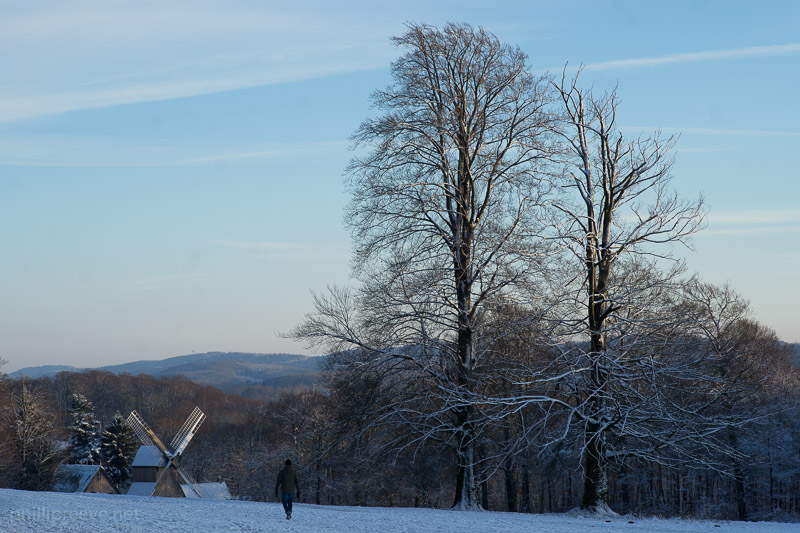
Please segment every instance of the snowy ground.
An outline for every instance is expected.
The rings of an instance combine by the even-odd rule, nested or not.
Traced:
[[[800,533],[800,524],[644,519],[628,517],[604,519],[559,515],[529,515],[488,512],[463,512],[423,509],[337,507],[296,504],[292,521],[286,521],[280,504],[247,502],[104,495],[30,492],[0,489],[0,531],[5,532],[141,532],[260,532],[367,533],[387,532],[418,533],[463,532],[489,533],[526,532],[563,533],[589,532],[672,533],[697,532],[746,533]]]

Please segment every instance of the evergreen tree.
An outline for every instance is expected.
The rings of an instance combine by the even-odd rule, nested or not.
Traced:
[[[127,484],[129,478],[131,465],[137,446],[136,438],[133,429],[118,411],[112,421],[102,433],[101,442],[101,452],[103,463],[110,478],[120,488]]]
[[[99,463],[100,458],[99,441],[100,432],[99,427],[99,422],[95,416],[93,404],[84,396],[80,394],[73,394],[70,412],[73,423],[69,428],[71,436],[72,461],[79,464],[90,464]]]

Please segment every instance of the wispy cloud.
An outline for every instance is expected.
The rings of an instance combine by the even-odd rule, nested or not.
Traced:
[[[311,244],[264,241],[234,241],[224,240],[222,241],[214,241],[215,245],[226,247],[242,249],[259,250],[303,250],[312,248]]]
[[[323,1],[301,6],[231,0],[223,5],[210,2],[148,2],[141,4],[87,1],[34,7],[23,3],[5,9],[0,20],[0,61],[4,68],[4,82],[0,88],[0,123],[64,112],[206,94],[312,78],[385,66],[394,51],[386,36],[395,31],[377,22],[366,25]]]
[[[800,224],[800,208],[777,208],[773,209],[741,210],[730,211],[709,212],[709,223],[714,224],[758,224],[762,225],[767,224]]]
[[[308,155],[323,152],[337,151],[346,152],[349,147],[349,141],[335,141],[312,143],[305,143],[289,144],[278,146],[265,150],[248,152],[226,153],[178,161],[173,164],[176,166],[211,163],[215,162],[273,157],[280,157]]]
[[[183,284],[190,280],[194,280],[198,279],[198,275],[194,273],[192,274],[177,274],[156,276],[144,278],[121,280],[113,286],[117,293],[122,294],[133,294],[153,292]]]
[[[308,142],[289,142],[260,144],[252,143],[246,146],[219,147],[172,145],[168,143],[157,145],[134,143],[126,140],[23,135],[0,135],[0,165],[20,167],[122,168],[175,167],[190,167],[208,165],[223,162],[244,162],[248,160],[307,157],[336,153],[347,153],[349,145],[347,140]]]
[[[719,153],[732,152],[738,150],[732,147],[730,148],[676,148],[675,151],[677,153]]]
[[[747,227],[741,227],[725,229],[707,229],[697,234],[700,237],[723,236],[732,236],[747,235],[787,233],[797,234],[800,230],[800,225],[789,225],[787,226],[769,226]]]
[[[594,63],[583,65],[583,70],[589,71],[620,70],[624,69],[650,67],[683,63],[715,61],[722,60],[767,57],[800,54],[800,43],[786,43],[788,44],[757,46],[722,50],[702,51],[651,57],[633,58]],[[573,66],[569,70],[577,70],[579,66]]]
[[[734,136],[757,137],[800,137],[800,132],[794,131],[739,129],[699,128],[685,127],[687,128],[671,127],[633,126],[626,126],[620,129],[624,131],[637,132],[647,132],[660,131],[666,134],[705,135],[712,136]]]
[[[776,208],[772,209],[712,211],[708,214],[709,228],[699,233],[698,237],[721,236],[727,236],[787,233],[800,234],[800,208]]]
[[[301,261],[305,263],[325,263],[346,262],[350,256],[349,245],[341,242],[326,242],[322,243],[302,242],[256,241],[221,240],[212,242],[217,246],[245,251],[268,260],[293,261]]]

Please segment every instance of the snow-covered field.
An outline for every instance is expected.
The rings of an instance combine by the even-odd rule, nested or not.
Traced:
[[[463,512],[423,509],[337,507],[296,504],[292,521],[286,521],[280,504],[247,502],[104,495],[31,492],[0,489],[0,532],[148,532],[251,532],[378,533],[399,532],[410,533],[465,532],[488,533],[527,532],[562,533],[589,532],[673,533],[696,532],[744,533],[800,533],[800,524],[724,522],[626,517],[616,518],[586,518],[564,515],[529,515],[489,512]]]

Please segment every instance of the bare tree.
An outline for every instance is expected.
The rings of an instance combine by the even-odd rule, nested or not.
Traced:
[[[16,467],[17,473],[16,487],[27,490],[42,490],[48,487],[56,465],[57,451],[54,441],[54,416],[48,410],[45,399],[42,394],[34,390],[27,384],[23,382],[17,392],[12,393],[11,399],[12,407],[11,412],[13,428],[13,439],[12,444],[17,463]]]
[[[442,29],[410,23],[407,32],[393,41],[407,51],[392,64],[392,84],[374,94],[374,104],[385,114],[365,121],[354,135],[357,147],[367,147],[367,153],[351,162],[349,187],[353,198],[346,217],[355,241],[354,273],[361,284],[357,293],[338,290],[317,300],[317,310],[295,333],[300,337],[327,344],[331,350],[362,348],[350,369],[356,371],[380,364],[393,381],[420,380],[425,384],[404,389],[406,398],[427,398],[426,407],[397,406],[380,419],[385,422],[394,414],[423,440],[434,438],[449,443],[456,453],[457,467],[454,507],[467,509],[479,507],[475,474],[476,407],[470,396],[477,388],[475,371],[482,355],[475,350],[482,308],[489,298],[512,290],[515,284],[531,274],[533,243],[522,234],[534,225],[533,213],[541,193],[535,172],[542,155],[547,85],[529,73],[523,52],[503,44],[487,31],[464,24],[448,24]]]
[[[709,365],[708,374],[717,377],[713,394],[717,399],[716,411],[720,414],[719,419],[728,421],[729,425],[722,434],[734,453],[730,454],[730,468],[728,473],[732,476],[737,517],[741,520],[749,519],[745,496],[745,462],[752,462],[765,452],[745,453],[741,442],[746,435],[741,421],[757,421],[762,427],[766,421],[772,422],[782,410],[788,409],[782,398],[791,396],[790,390],[782,381],[793,374],[788,361],[788,352],[773,331],[752,320],[749,303],[728,284],[717,286],[702,280],[695,275],[683,285],[682,310],[697,344],[696,350],[702,351]]]
[[[625,140],[616,123],[618,100],[615,92],[598,97],[577,86],[577,77],[554,84],[561,104],[561,122],[556,130],[564,143],[564,160],[558,182],[564,194],[554,205],[559,213],[557,239],[574,259],[575,284],[565,284],[567,288],[578,287],[578,292],[568,298],[575,310],[567,313],[568,336],[583,342],[573,343],[573,367],[580,377],[579,419],[583,422],[583,465],[585,478],[582,508],[594,510],[607,505],[607,437],[615,417],[608,418],[622,392],[617,387],[626,382],[628,362],[637,360],[631,351],[630,335],[646,323],[643,317],[662,296],[658,287],[665,287],[673,281],[678,271],[669,268],[659,280],[655,264],[645,265],[642,260],[647,257],[668,258],[671,248],[656,245],[680,243],[701,227],[703,219],[702,200],[691,202],[682,201],[669,190],[672,138],[663,139],[658,136]],[[629,258],[625,273],[620,264],[624,258]],[[643,278],[645,270],[652,274]]]

